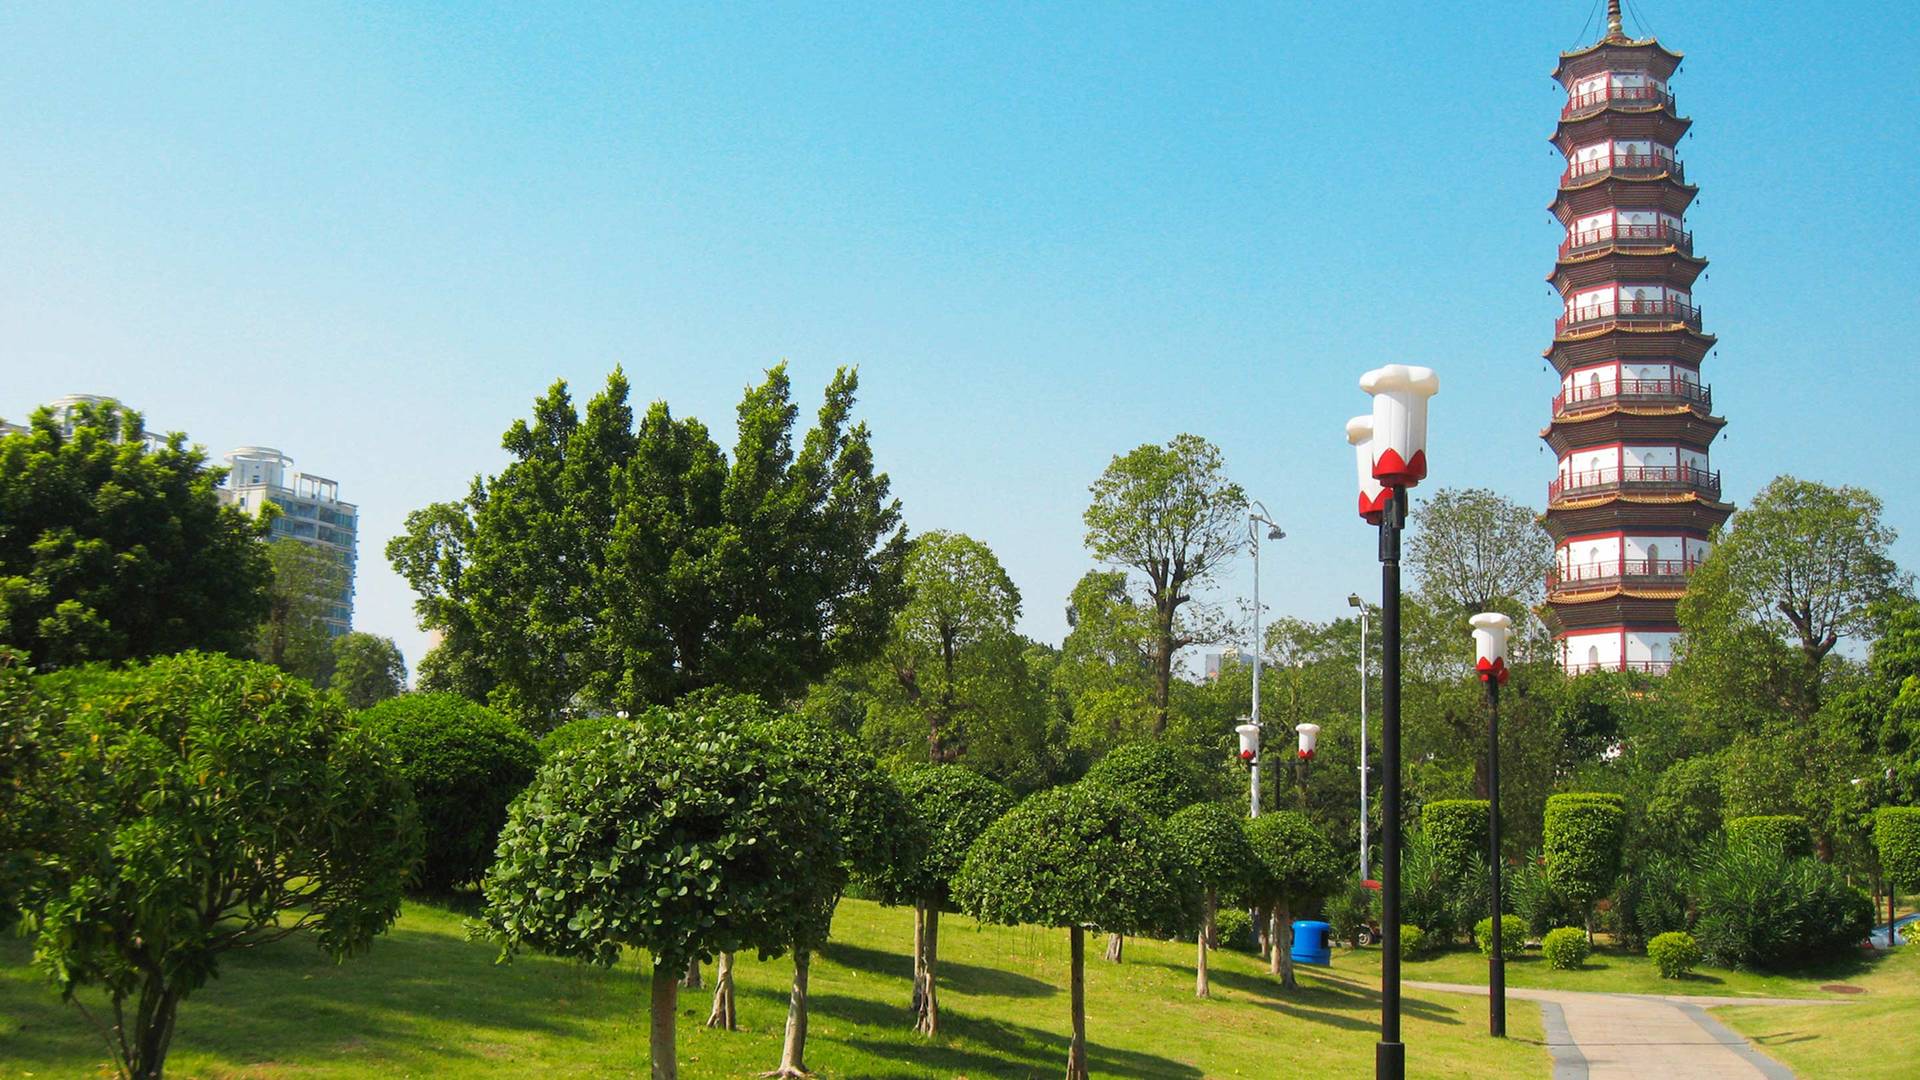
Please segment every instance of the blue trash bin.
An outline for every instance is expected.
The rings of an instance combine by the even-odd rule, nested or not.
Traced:
[[[1330,966],[1331,954],[1329,944],[1330,926],[1326,921],[1298,920],[1292,923],[1293,942],[1290,954],[1294,962]]]

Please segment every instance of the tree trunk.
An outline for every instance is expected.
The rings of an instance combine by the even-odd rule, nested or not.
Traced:
[[[676,1025],[678,974],[656,961],[652,977],[650,1038],[651,1080],[677,1080]]]
[[[1086,1057],[1084,984],[1084,930],[1076,924],[1070,930],[1071,975],[1070,986],[1072,1033],[1066,1077],[1070,1080],[1090,1080]]]
[[[1119,963],[1123,961],[1124,935],[1117,934],[1110,934],[1106,948],[1105,959],[1110,962]]]
[[[1208,965],[1208,952],[1213,936],[1215,897],[1214,890],[1210,888],[1206,892],[1201,923],[1197,937],[1196,996],[1202,998],[1210,997]]]
[[[738,1030],[735,1002],[733,972],[733,953],[725,952],[720,955],[716,968],[716,980],[712,1008],[706,1023],[708,1027],[716,1027],[731,1031]]]
[[[1161,738],[1165,733],[1169,712],[1172,655],[1175,650],[1173,628],[1175,605],[1168,605],[1164,613],[1158,617],[1156,629],[1158,639],[1154,647],[1154,682],[1152,703],[1155,710],[1152,733],[1155,738]]]
[[[1591,901],[1586,905],[1585,914],[1585,926],[1588,946],[1590,951],[1594,944],[1595,932],[1594,906]]]
[[[914,908],[914,934],[912,951],[913,961],[913,971],[911,995],[912,999],[912,1008],[916,1018],[916,1027],[922,1011],[922,995],[924,983],[925,958],[925,938],[924,931],[926,906],[922,903],[916,902]]]
[[[1282,989],[1292,990],[1297,986],[1294,973],[1291,949],[1293,943],[1292,924],[1289,905],[1283,902],[1276,907],[1276,935],[1278,942],[1276,953]]]
[[[1282,906],[1276,904],[1269,912],[1268,950],[1269,974],[1279,975],[1281,971],[1281,957],[1283,946],[1280,922]]]
[[[764,1077],[782,1080],[799,1080],[810,1075],[804,1063],[808,1016],[807,988],[810,965],[810,950],[796,947],[793,954],[794,975],[790,997],[781,1064],[777,1069],[760,1075]]]
[[[940,911],[937,905],[928,905],[924,934],[924,952],[919,1016],[915,1031],[931,1039],[939,1034],[939,1013],[937,997],[937,968],[938,932]]]
[[[138,1080],[161,1080],[174,1028],[180,996],[163,987],[158,980],[151,980],[143,987],[136,1015],[131,1044],[124,1044],[127,1057],[124,1063],[130,1076]]]
[[[690,957],[687,970],[681,981],[681,987],[688,989],[702,989],[703,983],[700,958],[697,955]]]

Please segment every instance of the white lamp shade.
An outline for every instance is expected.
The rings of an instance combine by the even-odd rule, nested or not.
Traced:
[[[1358,513],[1370,523],[1379,524],[1390,495],[1381,483],[1374,478],[1372,453],[1373,419],[1370,414],[1351,418],[1346,425],[1348,442],[1356,449],[1359,494]]]
[[[1483,682],[1491,678],[1505,683],[1507,677],[1507,648],[1512,619],[1496,611],[1473,615],[1469,620],[1476,649],[1475,667]]]
[[[1235,728],[1240,740],[1240,757],[1244,760],[1251,760],[1258,755],[1260,744],[1260,726],[1252,723],[1242,723]]]
[[[1299,756],[1303,759],[1310,759],[1314,757],[1318,736],[1321,730],[1319,725],[1311,723],[1304,723],[1296,726],[1299,742]]]
[[[1425,454],[1428,400],[1440,390],[1437,376],[1431,368],[1396,364],[1390,364],[1365,373],[1360,380],[1360,388],[1373,397],[1372,475],[1385,486],[1414,487],[1428,473]]]

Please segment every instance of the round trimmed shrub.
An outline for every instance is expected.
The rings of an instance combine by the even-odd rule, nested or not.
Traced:
[[[1649,941],[1647,947],[1648,955],[1663,978],[1676,979],[1688,973],[1703,960],[1702,950],[1692,935],[1683,931],[1661,933]]]
[[[511,801],[528,785],[540,763],[540,749],[524,730],[491,709],[451,693],[419,693],[392,698],[358,714],[360,723],[389,747],[414,792],[426,836],[426,853],[416,880],[425,891],[444,891],[479,878],[493,861],[494,850]]]
[[[1807,821],[1798,815],[1766,815],[1737,818],[1727,822],[1724,830],[1729,844],[1739,846],[1754,845],[1792,857],[1813,856],[1813,841]]]
[[[1228,907],[1215,913],[1215,932],[1219,947],[1250,953],[1255,950],[1256,945],[1251,916],[1245,911],[1236,907]]]
[[[1509,959],[1519,957],[1524,951],[1527,926],[1525,921],[1516,915],[1503,914],[1501,923],[1502,933],[1501,947],[1503,956]],[[1475,942],[1482,956],[1491,956],[1493,951],[1492,932],[1492,917],[1482,918],[1474,927]]]
[[[1584,931],[1576,927],[1561,927],[1548,932],[1543,940],[1542,951],[1551,967],[1561,970],[1576,970],[1582,967],[1591,950]]]
[[[1087,772],[1083,782],[1102,788],[1131,802],[1140,810],[1158,821],[1164,821],[1180,810],[1205,798],[1205,791],[1191,762],[1164,741],[1139,741],[1121,745],[1110,751]]]
[[[1874,842],[1883,870],[1896,889],[1920,890],[1920,806],[1882,807],[1875,814]]]
[[[1400,955],[1402,960],[1416,960],[1426,955],[1429,949],[1428,937],[1424,930],[1416,926],[1402,924],[1400,928]]]
[[[1585,910],[1590,928],[1593,901],[1609,895],[1617,876],[1621,859],[1625,816],[1623,797],[1609,793],[1566,793],[1552,796],[1547,800],[1544,823],[1544,864],[1547,881],[1554,891]]]

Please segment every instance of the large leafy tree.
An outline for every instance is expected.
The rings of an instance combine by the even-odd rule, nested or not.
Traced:
[[[1076,748],[1097,752],[1150,735],[1155,722],[1152,611],[1134,602],[1125,572],[1094,570],[1083,575],[1070,594],[1066,613],[1069,629],[1053,672],[1052,684],[1065,702],[1069,735]]]
[[[1180,853],[1161,827],[1127,801],[1097,786],[1077,784],[1033,795],[989,829],[973,847],[953,887],[962,908],[985,922],[1004,924],[1029,923],[1069,929],[1071,961],[1070,997],[1073,1034],[1068,1055],[1067,1080],[1087,1080],[1084,992],[1084,932],[1090,925],[1119,933],[1149,932],[1189,925],[1191,898],[1183,891],[1184,867]]]
[[[1472,613],[1489,610],[1502,601],[1531,609],[1542,597],[1546,575],[1553,562],[1552,542],[1533,509],[1519,505],[1489,490],[1442,488],[1430,494],[1410,520],[1413,526],[1408,543],[1408,563],[1425,595],[1459,612]]]
[[[1188,645],[1222,639],[1227,623],[1218,611],[1192,595],[1212,583],[1220,569],[1238,553],[1248,504],[1242,488],[1226,478],[1223,458],[1217,446],[1198,436],[1182,433],[1164,445],[1146,444],[1115,458],[1091,486],[1092,502],[1083,515],[1086,545],[1097,560],[1136,576],[1145,609],[1151,612],[1150,660],[1154,736],[1164,732],[1168,718],[1175,654]]]
[[[340,693],[350,708],[364,709],[399,695],[406,689],[406,666],[400,650],[391,638],[355,631],[336,637],[330,643],[333,659],[333,673],[328,685]]]
[[[635,711],[713,686],[789,700],[835,667],[877,654],[901,603],[906,540],[886,476],[874,470],[868,429],[851,417],[858,380],[844,369],[830,382],[814,425],[795,441],[797,415],[783,366],[742,397],[732,457],[722,452],[703,424],[655,403],[635,425],[625,377],[617,370],[581,415],[562,382],[537,401],[531,420],[516,421],[503,440],[513,459],[499,475],[476,483],[462,504],[439,504],[409,518],[408,532],[388,546],[388,558],[417,591],[422,625],[442,631],[447,655],[422,670],[467,692],[485,685],[488,697],[537,730],[550,729],[576,708]]]
[[[204,452],[178,433],[150,441],[139,414],[112,402],[77,405],[64,423],[47,408],[37,411],[25,433],[0,437],[0,644],[19,648],[41,670],[96,660],[120,661],[195,649],[245,654],[266,608],[270,569],[261,543],[266,524],[218,502],[217,490],[226,471],[208,466]]]
[[[1239,898],[1256,879],[1258,865],[1245,830],[1245,817],[1238,809],[1216,802],[1195,803],[1174,814],[1166,823],[1166,833],[1183,857],[1192,880],[1200,884],[1203,891],[1197,937],[1196,997],[1210,997],[1208,951],[1216,945],[1215,918],[1221,896]]]
[[[1783,475],[1770,482],[1723,530],[1711,554],[1695,572],[1678,612],[1687,637],[1682,663],[1713,677],[1706,696],[1781,708],[1804,723],[1819,709],[1831,654],[1842,639],[1870,630],[1874,605],[1901,591],[1908,584],[1888,555],[1896,531],[1881,522],[1881,500],[1863,488],[1830,486]]]
[[[1281,977],[1283,988],[1292,989],[1296,986],[1291,959],[1292,911],[1329,893],[1339,881],[1344,867],[1334,848],[1304,813],[1280,811],[1245,821],[1246,835],[1256,863],[1250,892],[1270,912],[1271,924],[1268,939],[1271,949],[1270,970]]]
[[[351,723],[336,699],[270,666],[189,652],[116,671],[86,667],[42,680],[58,719],[39,734],[46,750],[21,783],[29,819],[45,823],[28,855],[21,909],[29,912],[39,965],[104,1033],[123,1077],[161,1076],[181,1001],[217,974],[223,956],[302,932],[336,957],[364,947],[399,915],[403,883],[421,848],[409,787],[378,740]],[[77,996],[88,986],[104,989],[111,1015],[99,1018]]]
[[[817,918],[823,876],[837,873],[841,852],[831,814],[809,766],[779,734],[776,717],[752,698],[704,695],[684,710],[657,709],[553,757],[511,806],[493,865],[483,882],[486,922],[507,955],[524,946],[609,967],[629,948],[646,949],[652,956],[650,1050],[654,1080],[677,1077],[675,1022],[680,977],[691,961],[750,947],[769,957],[789,948]]]
[[[328,550],[291,538],[279,538],[266,545],[272,574],[267,612],[256,635],[256,657],[319,685],[327,685],[334,669],[334,655],[325,618],[341,602],[349,580],[345,566]]]
[[[992,704],[996,693],[1025,674],[1014,625],[1020,614],[1020,594],[989,547],[965,534],[933,531],[914,540],[905,565],[906,603],[895,617],[885,659],[911,710],[922,715],[929,761],[937,763],[956,759],[964,751],[966,714]]]

